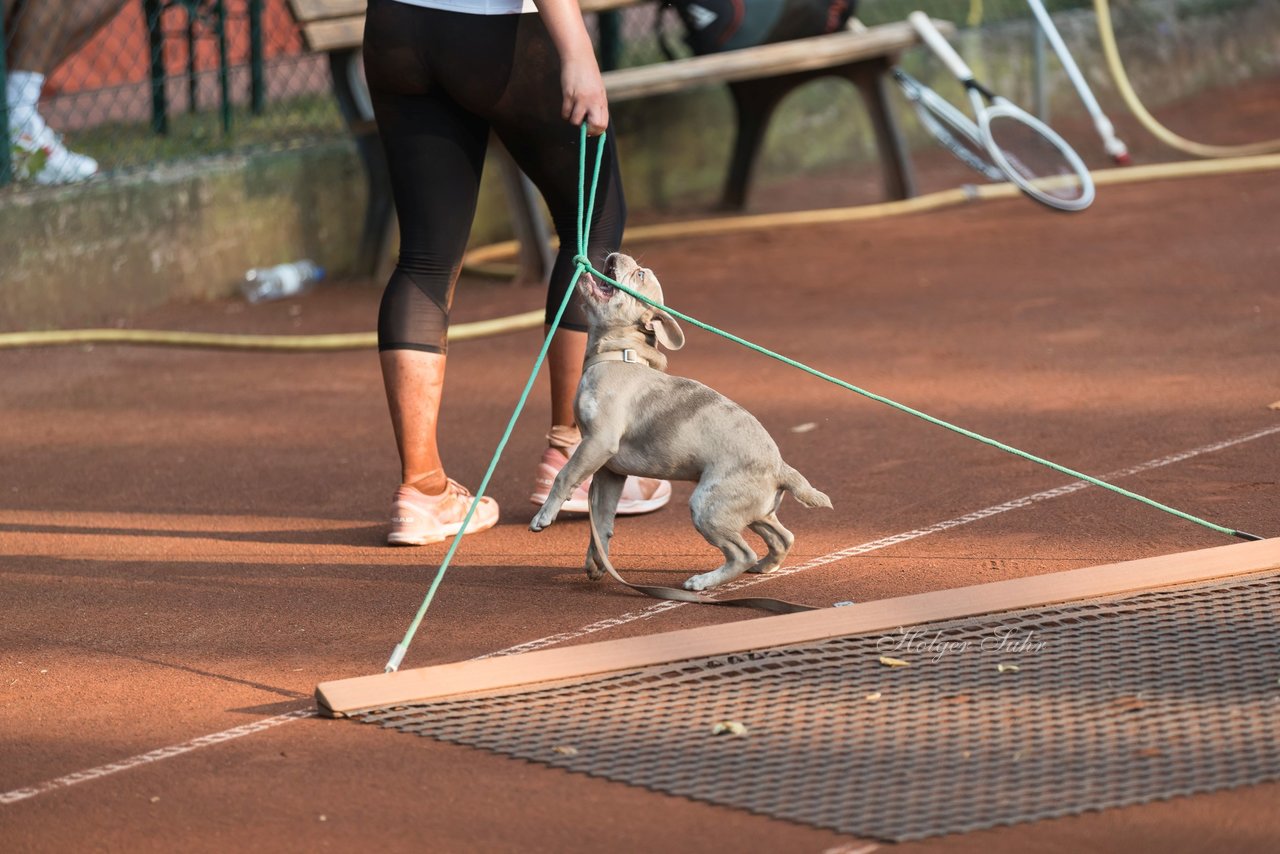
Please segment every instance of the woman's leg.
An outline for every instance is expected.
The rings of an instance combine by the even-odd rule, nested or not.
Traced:
[[[550,379],[551,425],[553,430],[558,425],[575,426],[574,403],[586,352],[587,336],[585,332],[562,328],[558,330],[548,352],[548,364]],[[550,329],[549,325],[544,327],[544,333]]]
[[[513,157],[538,188],[547,203],[560,244],[549,283],[545,312],[548,330],[575,275],[577,247],[579,147],[580,132],[562,121],[546,129],[514,131],[498,118],[493,125]],[[570,299],[548,353],[548,367],[550,378],[550,424],[547,436],[548,446],[537,467],[531,501],[539,504],[545,499],[550,483],[579,439],[574,406],[587,346],[587,321],[581,295],[575,292]],[[613,141],[607,140],[588,239],[587,254],[594,266],[603,267],[605,257],[619,248],[626,215],[625,204]],[[565,510],[585,511],[587,485],[583,485],[565,506]],[[660,488],[655,484],[644,486],[651,493]],[[593,166],[594,151],[588,150],[588,160]],[[630,503],[624,502],[621,512],[629,512]],[[637,487],[633,482],[628,501]]]
[[[444,379],[446,354],[412,350],[394,349],[380,352],[380,362],[392,425],[401,462],[401,484],[427,495],[438,495],[444,491],[448,483],[439,454],[437,428]]]
[[[548,35],[537,15],[521,15],[514,38],[513,53],[523,73],[513,77],[506,93],[487,117],[515,161],[539,189],[549,209],[561,245],[552,271],[545,310],[548,327],[555,317],[574,278],[578,241],[577,231],[581,190],[579,180],[581,130],[558,118],[560,106],[559,65]],[[578,437],[573,408],[587,343],[587,320],[581,295],[576,293],[571,297],[548,355],[551,384],[551,427],[547,436],[549,445],[538,466],[531,502],[545,501],[549,486]],[[593,201],[586,253],[594,266],[602,269],[607,255],[619,249],[626,220],[626,208],[615,141],[610,135],[602,142],[590,139],[586,156],[590,182],[598,146],[603,145],[598,185]],[[668,482],[645,478],[627,478],[618,513],[650,512],[666,504],[672,491]],[[563,507],[567,510],[586,512],[587,490],[579,489]]]
[[[383,296],[377,322],[380,358],[393,427],[402,464],[402,483],[429,494],[441,492],[446,484],[435,435],[443,382],[450,303],[475,210],[489,130],[484,120],[466,112],[441,91],[415,45],[415,31],[423,26],[422,10],[400,3],[378,2],[370,6],[364,50],[365,67],[378,126],[386,154],[401,236],[400,254]]]
[[[15,4],[14,0],[5,0],[8,63],[11,69],[47,75],[81,47],[121,10],[127,0],[76,0],[72,2],[53,0],[26,0]]]
[[[8,74],[5,90],[0,96],[6,98],[9,115],[9,133],[18,168],[42,184],[61,184],[84,180],[97,173],[99,165],[93,158],[69,151],[58,135],[47,127],[38,107],[46,76],[77,51],[110,20],[117,15],[124,4],[123,0],[79,0],[73,3],[55,0],[25,0],[19,4],[5,3]]]
[[[501,115],[493,119],[494,128],[517,164],[529,176],[547,203],[560,243],[550,278],[545,311],[548,330],[574,277],[577,248],[579,148],[580,131],[561,120],[534,127],[518,120],[524,117],[518,114],[515,121]],[[551,385],[551,427],[573,427],[573,404],[585,354],[587,322],[581,295],[575,293],[567,306],[548,356]],[[615,144],[607,138],[588,237],[587,255],[595,266],[602,267],[606,256],[619,249],[626,218],[626,209]],[[594,165],[594,141],[588,142],[588,170]]]
[[[391,421],[401,462],[401,485],[393,505],[390,544],[418,544],[437,541],[456,532],[470,504],[470,496],[446,476],[438,447],[437,429],[445,372],[449,310],[476,204],[489,130],[487,122],[464,109],[439,89],[423,54],[430,22],[419,7],[377,0],[369,5],[364,52],[366,73],[390,174],[401,235],[400,257],[383,294],[378,321],[380,361]],[[485,497],[467,532],[488,528],[497,522],[497,504]]]

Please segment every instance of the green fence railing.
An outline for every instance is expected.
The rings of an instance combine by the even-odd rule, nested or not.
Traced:
[[[7,91],[7,41],[4,16],[0,11],[0,144],[0,187],[6,186],[13,181],[12,148]]]

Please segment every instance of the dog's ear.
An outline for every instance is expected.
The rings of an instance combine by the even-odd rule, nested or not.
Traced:
[[[652,333],[657,341],[669,350],[675,351],[681,349],[685,343],[684,333],[673,317],[665,312],[655,309],[645,322],[644,327],[646,331]]]

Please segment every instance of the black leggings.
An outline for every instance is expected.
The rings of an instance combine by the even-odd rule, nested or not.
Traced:
[[[544,196],[560,241],[547,296],[547,323],[553,321],[576,266],[580,130],[561,117],[560,59],[539,14],[477,15],[430,9],[390,0],[370,0],[362,55],[379,131],[386,153],[401,235],[399,260],[383,295],[378,322],[379,350],[408,349],[442,353],[446,350],[448,318],[455,285],[475,211],[486,148],[491,129]],[[619,246],[627,214],[612,136],[606,142],[587,255],[597,267]],[[560,326],[585,332],[586,325],[579,295],[573,297]],[[588,147],[588,182],[596,151],[594,143]]]

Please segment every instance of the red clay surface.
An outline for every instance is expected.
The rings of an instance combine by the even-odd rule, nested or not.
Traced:
[[[0,523],[0,795],[303,708],[318,681],[377,672],[410,622],[445,546],[393,550],[380,545],[398,470],[374,353],[276,354],[103,347],[1,352]],[[1086,215],[1053,215],[1020,198],[873,222],[629,246],[661,275],[672,306],[879,393],[1083,471],[1100,474],[1280,426],[1280,308],[1276,173],[1108,187]],[[112,850],[744,851],[857,851],[869,842],[343,721],[305,719],[0,805],[6,851]],[[690,343],[670,368],[709,383],[755,412],[792,462],[835,501],[833,512],[785,504],[780,515],[798,538],[789,564],[937,523],[1063,484],[1069,479],[886,408],[690,329]],[[540,384],[490,488],[504,510],[499,528],[465,541],[404,666],[463,660],[630,613],[634,619],[571,640],[586,642],[756,617],[688,606],[641,619],[650,601],[581,575],[585,525],[564,520],[538,536],[528,532],[528,489],[549,412]],[[1093,488],[772,581],[751,592],[813,603],[862,601],[1225,544],[1231,539]],[[1273,851],[1280,840],[1279,785],[1272,784],[900,846],[903,851]],[[1121,485],[1222,524],[1279,536],[1280,431],[1125,478]],[[443,445],[451,474],[474,486],[486,466],[540,342],[529,332],[454,345],[443,417]],[[128,322],[139,328],[305,333],[370,330],[379,289],[338,282],[302,300],[247,308],[233,301],[174,306]],[[668,510],[620,522],[614,562],[641,583],[674,583],[719,561],[688,523],[685,483]],[[458,321],[528,310],[541,302],[539,291],[472,279],[459,286]]]

